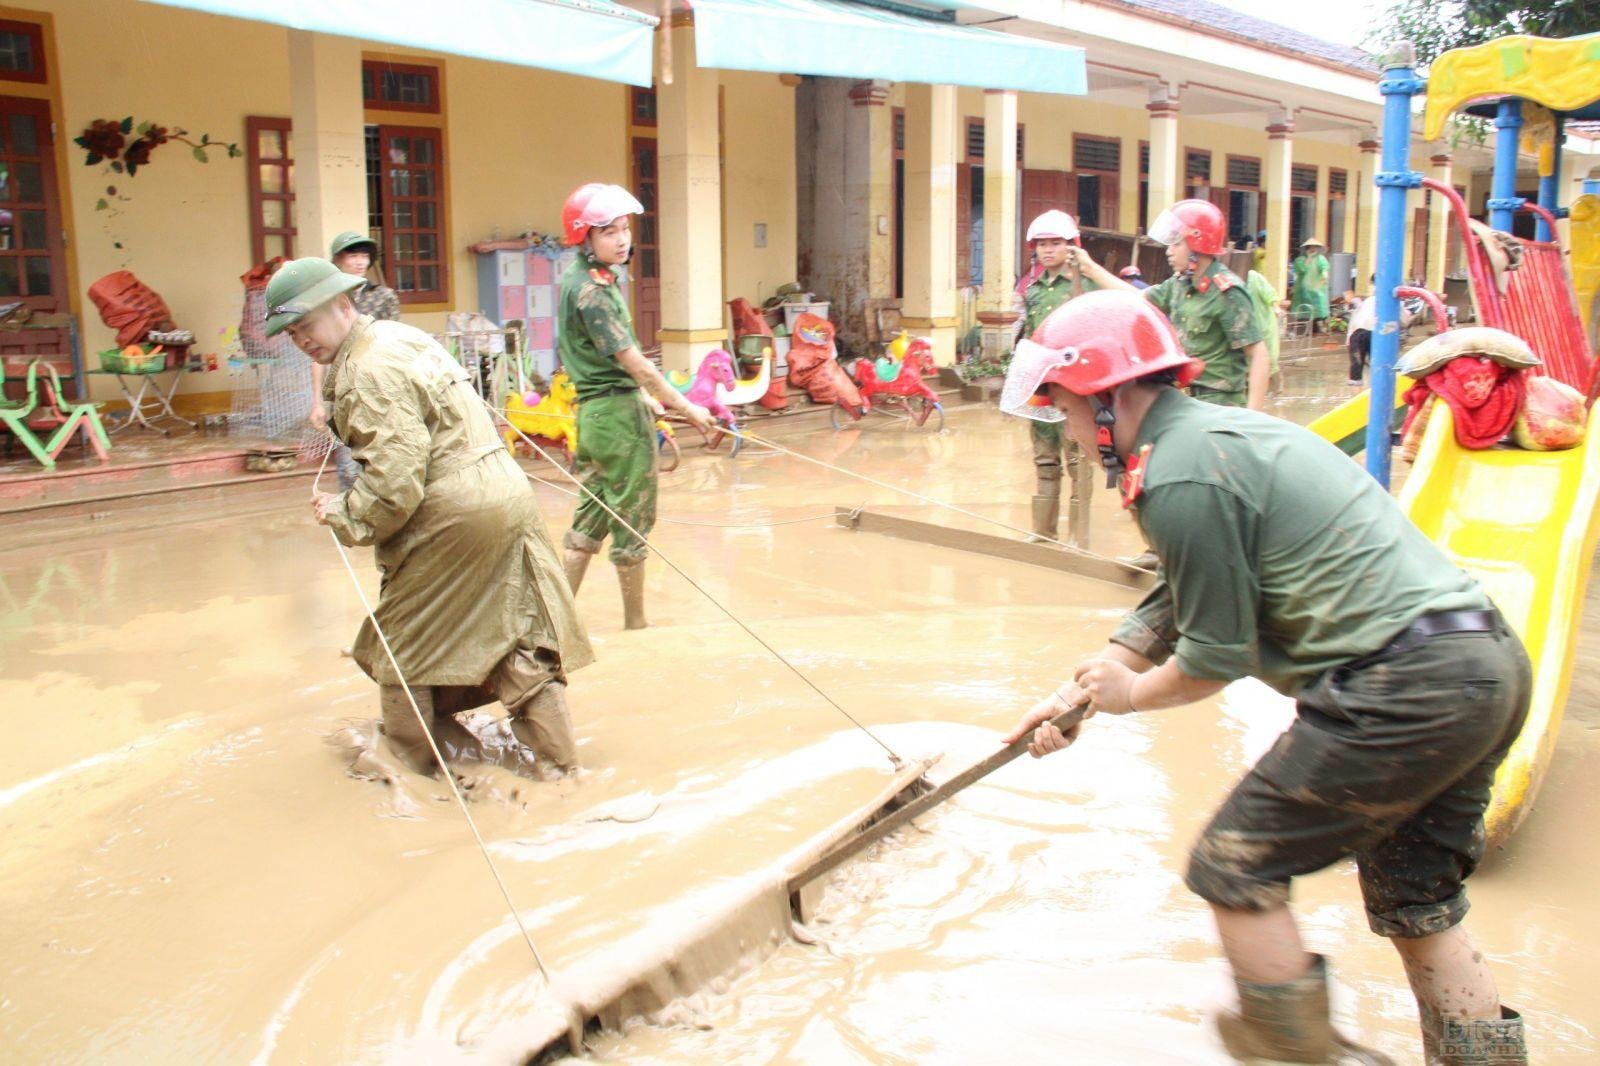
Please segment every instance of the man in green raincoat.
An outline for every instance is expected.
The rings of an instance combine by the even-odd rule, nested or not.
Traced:
[[[384,733],[390,747],[411,769],[428,774],[438,770],[422,721],[448,763],[494,761],[544,777],[576,769],[578,755],[565,697],[567,674],[594,660],[528,480],[504,446],[465,371],[426,333],[401,323],[376,320],[359,312],[348,294],[362,282],[324,259],[307,257],[283,265],[267,286],[267,336],[286,331],[303,352],[326,368],[323,399],[332,407],[331,429],[361,465],[355,485],[339,495],[316,494],[313,513],[347,546],[373,545],[382,582],[375,617],[396,659],[392,664],[371,619],[362,624],[352,657],[381,687]],[[454,715],[497,699],[508,709],[511,742],[491,752]],[[409,685],[423,722],[414,710],[403,686]]]
[[[1291,306],[1293,311],[1306,314],[1313,320],[1313,332],[1320,332],[1325,325],[1330,313],[1328,287],[1330,263],[1323,253],[1323,246],[1319,239],[1312,237],[1303,242],[1300,255],[1293,261],[1294,281]]]
[[[560,358],[577,391],[577,462],[585,471],[584,492],[564,540],[566,577],[575,595],[591,561],[608,535],[611,539],[610,557],[617,569],[627,629],[644,628],[644,561],[649,549],[645,541],[655,523],[657,493],[655,413],[640,389],[648,389],[665,408],[673,410],[705,433],[717,425],[707,409],[685,399],[640,351],[625,298],[619,289],[617,269],[627,262],[632,250],[631,215],[644,211],[637,199],[620,186],[589,183],[572,192],[563,208],[564,241],[581,252],[561,278],[558,302],[558,342]]]

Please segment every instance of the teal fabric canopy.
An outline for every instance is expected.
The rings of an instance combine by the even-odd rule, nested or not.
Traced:
[[[647,87],[652,84],[653,34],[658,20],[607,0],[310,0],[148,0],[175,7],[278,24],[286,27],[558,71],[599,79]]]
[[[1086,92],[1084,52],[1079,48],[834,0],[693,0],[696,60],[700,67],[831,76],[1081,95]]]

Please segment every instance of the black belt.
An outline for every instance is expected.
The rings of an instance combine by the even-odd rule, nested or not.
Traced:
[[[1347,664],[1343,670],[1355,670],[1379,661],[1414,650],[1424,645],[1434,638],[1451,634],[1493,632],[1502,624],[1497,610],[1486,610],[1434,612],[1418,617],[1399,634],[1380,649]]]

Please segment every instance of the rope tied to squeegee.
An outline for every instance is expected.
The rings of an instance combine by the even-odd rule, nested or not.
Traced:
[[[330,527],[330,535],[370,622],[397,677],[449,788],[466,821],[521,936],[533,958],[539,973],[546,983],[550,983],[550,975],[515,902],[457,785],[454,776],[435,740],[431,726],[422,713],[409,683],[402,672],[392,647],[379,622],[345,548]],[[334,449],[330,448],[325,453],[312,485],[312,499],[316,498],[321,478]]]
[[[531,437],[510,421],[503,411],[496,409],[486,398],[474,393],[487,410],[519,437],[541,457],[554,466],[561,475],[573,483],[583,495],[593,501],[618,524],[639,539],[650,551],[804,684],[884,751],[897,770],[905,764],[903,758],[881,738],[826,692],[761,635],[613,509],[576,476],[559,463]],[[530,480],[543,481],[524,470]]]

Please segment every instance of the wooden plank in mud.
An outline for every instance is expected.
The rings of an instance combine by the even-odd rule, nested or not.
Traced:
[[[1011,538],[949,527],[922,521],[877,513],[863,509],[836,507],[836,524],[849,529],[880,534],[1039,566],[1140,590],[1148,588],[1154,583],[1154,574],[1110,558],[1083,551],[1067,550],[1048,544],[1034,544]]]

